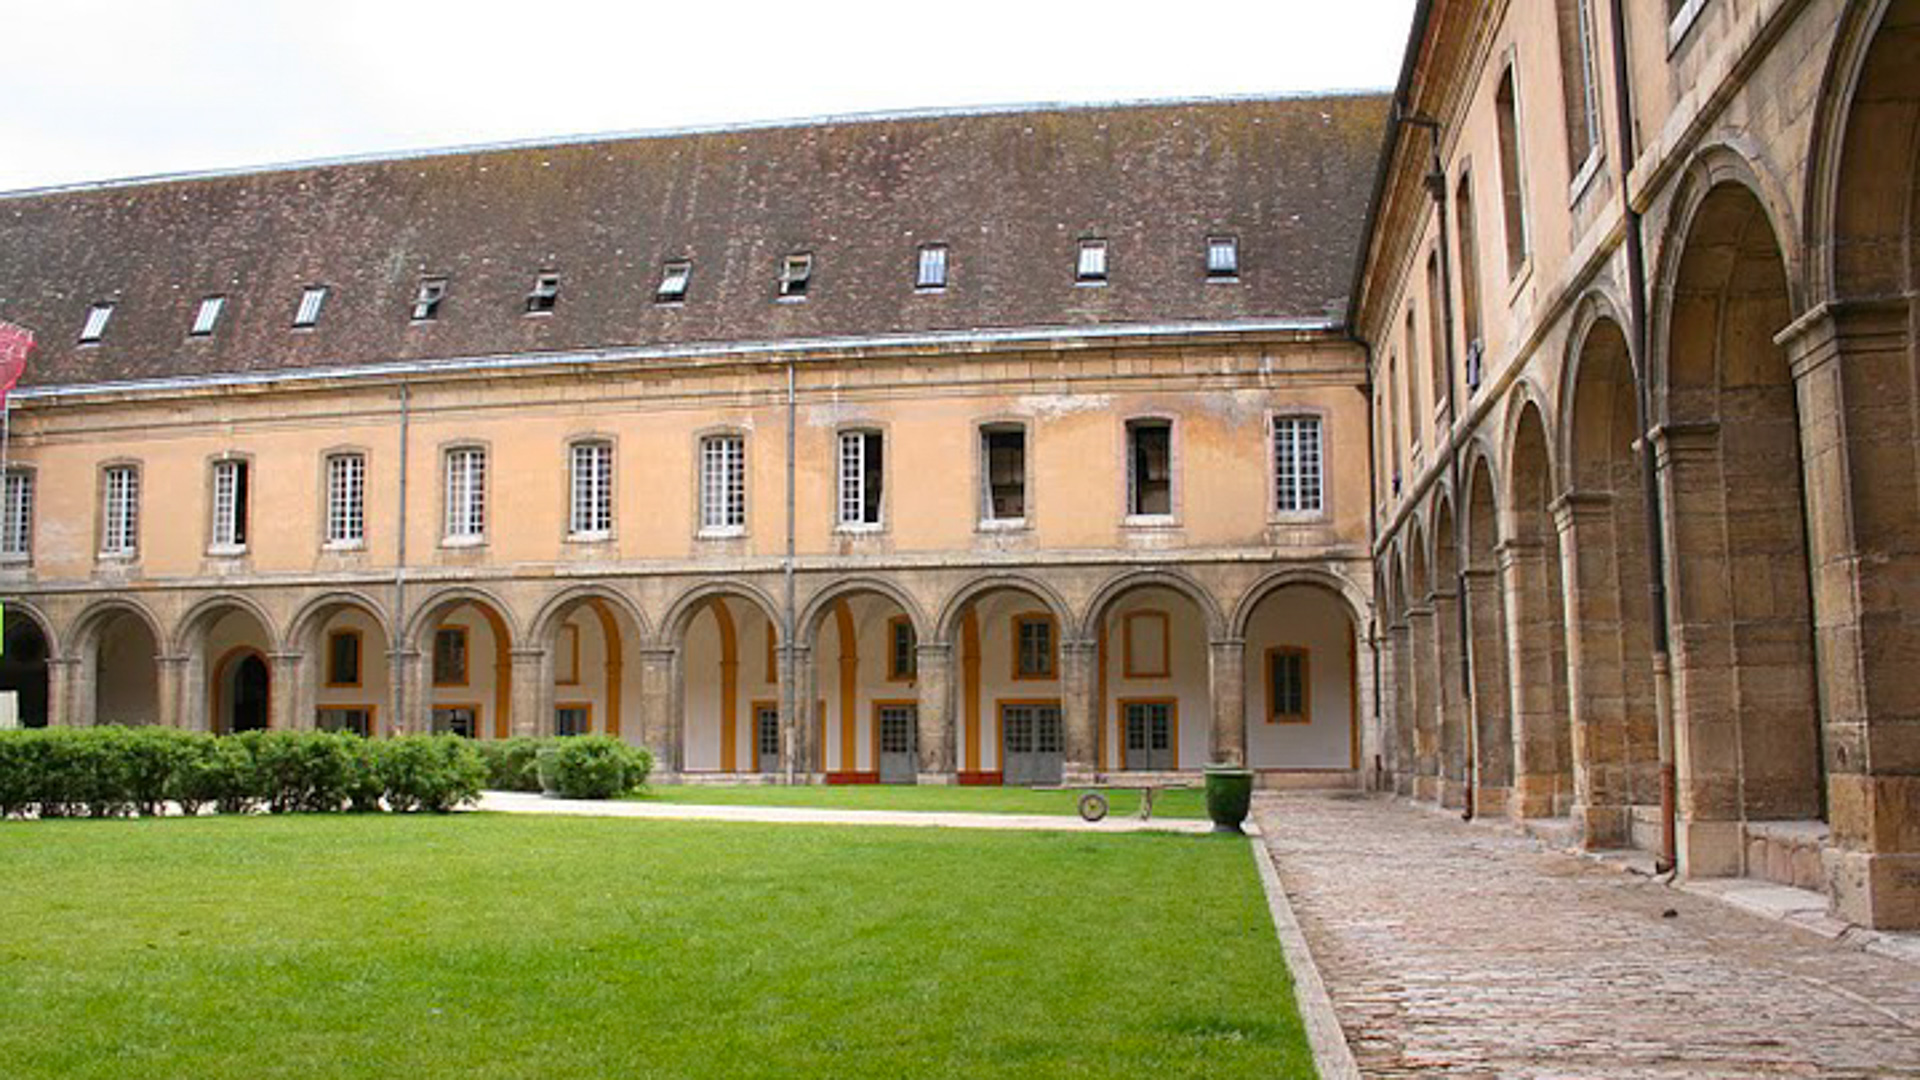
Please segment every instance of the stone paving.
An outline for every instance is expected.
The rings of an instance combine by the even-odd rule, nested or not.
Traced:
[[[1920,1077],[1920,966],[1871,954],[1588,859],[1548,850],[1535,840],[1395,801],[1341,793],[1260,796],[1255,812],[1362,1073],[1367,1076],[1580,1077]]]

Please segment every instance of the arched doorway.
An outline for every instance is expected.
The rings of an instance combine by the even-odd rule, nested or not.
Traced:
[[[1538,409],[1529,402],[1521,406],[1509,455],[1512,534],[1503,539],[1500,555],[1508,620],[1510,693],[1516,739],[1510,813],[1521,818],[1551,818],[1571,815],[1574,797],[1572,736],[1568,705],[1567,644],[1561,549],[1554,511],[1556,493],[1545,423]]]
[[[154,625],[142,610],[116,603],[83,616],[74,635],[83,666],[75,683],[75,716],[86,724],[136,726],[154,724],[161,720],[158,661],[159,645]]]
[[[1706,192],[1688,220],[1671,289],[1664,425],[1659,434],[1670,540],[1681,861],[1689,874],[1737,874],[1744,867],[1745,821],[1818,818],[1824,813],[1809,569],[1796,395],[1785,353],[1773,340],[1792,320],[1785,264],[1768,215],[1749,187],[1724,181]]]
[[[256,650],[243,646],[226,656],[217,667],[214,676],[214,732],[222,734],[237,734],[248,731],[267,729],[270,725],[271,678],[266,659]]]
[[[182,622],[181,636],[189,661],[190,686],[188,700],[201,702],[195,722],[220,735],[274,727],[273,696],[281,689],[274,686],[268,658],[275,650],[274,640],[258,610],[241,600],[222,598],[202,603],[190,612]]]
[[[33,728],[45,727],[48,723],[49,696],[48,665],[51,650],[46,632],[36,619],[14,607],[8,607],[4,614],[4,649],[0,656],[0,728],[11,725]]]
[[[1467,567],[1464,575],[1474,691],[1471,707],[1474,811],[1483,815],[1505,814],[1512,785],[1514,747],[1512,717],[1509,703],[1507,607],[1498,558],[1498,508],[1491,466],[1483,455],[1471,467],[1465,513],[1467,520]]]
[[[1248,766],[1258,771],[1296,773],[1352,772],[1360,767],[1359,694],[1359,625],[1347,601],[1331,589],[1312,583],[1285,583],[1261,596],[1247,611],[1242,634],[1245,645],[1244,723]]]

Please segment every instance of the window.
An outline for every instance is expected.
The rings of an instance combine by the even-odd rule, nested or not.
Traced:
[[[896,682],[912,681],[917,675],[917,640],[911,620],[904,616],[895,616],[888,621],[888,680]]]
[[[601,440],[576,442],[571,449],[571,483],[569,535],[576,538],[605,538],[611,534],[613,521],[612,507],[613,491],[613,449],[611,443]]]
[[[358,546],[364,542],[365,456],[359,453],[340,453],[327,456],[326,543],[331,546]]]
[[[700,482],[701,532],[712,534],[740,533],[745,528],[746,500],[744,458],[744,437],[735,433],[705,437],[701,443],[701,469]]]
[[[1439,402],[1447,398],[1451,389],[1446,354],[1448,346],[1442,315],[1442,289],[1439,265],[1439,251],[1430,252],[1426,266],[1426,303],[1428,316],[1427,345],[1429,355],[1430,377],[1437,406]]]
[[[1420,396],[1412,385],[1419,366],[1418,342],[1415,332],[1416,319],[1413,304],[1409,302],[1405,315],[1403,349],[1408,358],[1407,369],[1409,381],[1409,434],[1416,444],[1420,443],[1424,432],[1432,423],[1431,408],[1423,411],[1420,407]],[[1430,405],[1437,405],[1442,388],[1438,382],[1434,382],[1430,388],[1432,397]],[[1437,448],[1439,441],[1436,436],[1435,443]]]
[[[1477,390],[1480,382],[1480,370],[1483,351],[1481,325],[1480,274],[1473,186],[1471,173],[1463,171],[1457,186],[1455,202],[1461,265],[1462,318],[1466,349],[1464,359],[1464,375],[1469,391]]]
[[[474,706],[437,706],[433,707],[431,725],[434,734],[450,734],[468,738],[474,738],[478,729],[477,710]]]
[[[216,552],[232,552],[244,550],[247,544],[249,488],[249,470],[247,461],[236,459],[216,461],[213,466],[211,545]]]
[[[30,556],[34,473],[23,469],[8,469],[5,475],[4,498],[4,510],[0,512],[0,557],[11,559],[24,559]]]
[[[555,713],[554,734],[558,737],[571,737],[591,734],[591,706],[585,703],[556,704]]]
[[[1238,277],[1239,267],[1237,249],[1237,239],[1230,236],[1214,236],[1207,240],[1207,275],[1209,279],[1218,280],[1232,279]]]
[[[1387,379],[1382,391],[1387,401],[1388,415],[1388,432],[1393,491],[1397,494],[1403,473],[1404,454],[1400,431],[1400,394],[1397,357],[1390,354],[1387,363]]]
[[[468,648],[469,642],[467,628],[460,626],[442,626],[435,631],[432,660],[433,670],[433,685],[438,686],[465,686],[468,682]]]
[[[1696,22],[1707,0],[1666,0],[1666,8],[1669,20],[1668,33],[1668,48],[1673,49]]]
[[[1013,621],[1014,639],[1014,663],[1013,678],[1017,680],[1047,680],[1053,678],[1056,670],[1056,640],[1054,619],[1049,615],[1016,615]]]
[[[982,452],[985,478],[982,514],[984,520],[996,522],[1021,522],[1026,516],[1025,481],[1026,467],[1026,431],[1019,425],[988,426],[982,429]]]
[[[557,685],[578,685],[580,681],[580,627],[568,622],[559,628],[555,664],[555,681]]]
[[[1077,283],[1086,284],[1102,284],[1107,281],[1108,275],[1107,242],[1103,239],[1087,239],[1080,242],[1076,279]]]
[[[78,341],[83,344],[99,342],[101,340],[114,308],[113,304],[109,302],[96,303],[90,307]]]
[[[455,542],[478,542],[485,534],[486,453],[483,448],[463,447],[448,450],[446,454],[446,539]]]
[[[1310,722],[1309,655],[1306,649],[1282,646],[1269,649],[1266,655],[1268,700],[1267,717],[1269,723],[1306,723]]]
[[[1529,249],[1524,195],[1515,67],[1510,62],[1502,74],[1495,96],[1495,109],[1498,132],[1500,175],[1502,186],[1508,277],[1517,276],[1527,261]]]
[[[670,260],[664,266],[661,279],[656,291],[655,299],[657,303],[677,303],[685,300],[689,287],[692,266],[690,260]]]
[[[326,286],[312,286],[304,289],[292,323],[296,327],[311,327],[316,325],[329,291]]]
[[[226,300],[224,296],[217,295],[202,298],[190,331],[190,336],[208,336],[212,334],[217,324]]]
[[[1122,623],[1122,672],[1126,679],[1162,679],[1170,676],[1170,617],[1165,611],[1141,610],[1126,613]]]
[[[838,523],[843,528],[874,528],[880,526],[883,489],[883,437],[879,431],[847,431],[839,435],[839,498]]]
[[[945,245],[926,245],[919,248],[918,269],[915,288],[926,290],[942,290],[947,284],[947,264],[948,250]]]
[[[1556,0],[1563,91],[1570,174],[1577,179],[1599,147],[1600,127],[1598,116],[1597,85],[1591,6],[1591,0]]]
[[[362,633],[353,629],[336,629],[329,632],[327,639],[327,657],[326,686],[331,687],[359,687],[361,683]]]
[[[325,706],[316,709],[315,725],[318,730],[333,732],[350,732],[365,737],[371,737],[373,730],[373,713],[371,708],[360,706]]]
[[[1317,514],[1324,510],[1322,422],[1318,416],[1282,416],[1273,420],[1274,510],[1281,514]]]
[[[813,257],[806,252],[787,256],[783,262],[779,285],[779,295],[783,298],[802,298],[806,294],[810,281]]]
[[[138,468],[130,464],[105,468],[103,479],[103,518],[101,553],[108,556],[131,557],[137,552],[140,481]]]
[[[430,321],[437,318],[447,292],[448,281],[441,276],[421,279],[412,308],[412,318],[415,322]]]
[[[557,304],[560,282],[559,275],[550,273],[543,273],[538,275],[525,303],[525,311],[529,315],[551,313]]]
[[[1171,487],[1171,422],[1164,420],[1137,420],[1127,424],[1129,501],[1128,513],[1133,516],[1170,516],[1172,512]]]

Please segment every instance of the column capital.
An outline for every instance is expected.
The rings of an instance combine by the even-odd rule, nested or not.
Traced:
[[[679,652],[678,646],[670,645],[645,645],[636,649],[644,661],[661,662],[669,662],[675,658]]]
[[[1244,649],[1246,642],[1243,637],[1224,637],[1209,639],[1209,647],[1216,650]]]
[[[548,650],[543,647],[535,646],[518,646],[510,649],[510,655],[514,663],[532,663],[539,662],[547,656]]]
[[[946,659],[950,657],[953,651],[952,645],[946,643],[925,642],[916,644],[916,655],[920,657]]]
[[[1650,434],[1655,450],[1657,467],[1664,469],[1671,463],[1673,458],[1704,454],[1717,449],[1720,425],[1716,422],[1702,421],[1661,424],[1653,428]]]

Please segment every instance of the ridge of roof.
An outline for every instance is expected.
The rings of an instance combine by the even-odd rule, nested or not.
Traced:
[[[1077,101],[1030,102],[963,106],[932,106],[597,132],[589,132],[348,154],[207,169],[154,173],[0,190],[0,201],[175,183],[243,177],[349,165],[392,163],[500,151],[587,146],[596,144],[858,124],[874,124],[1026,114],[1345,99],[1388,96],[1393,90],[1384,88],[1333,88],[1310,91]]]

